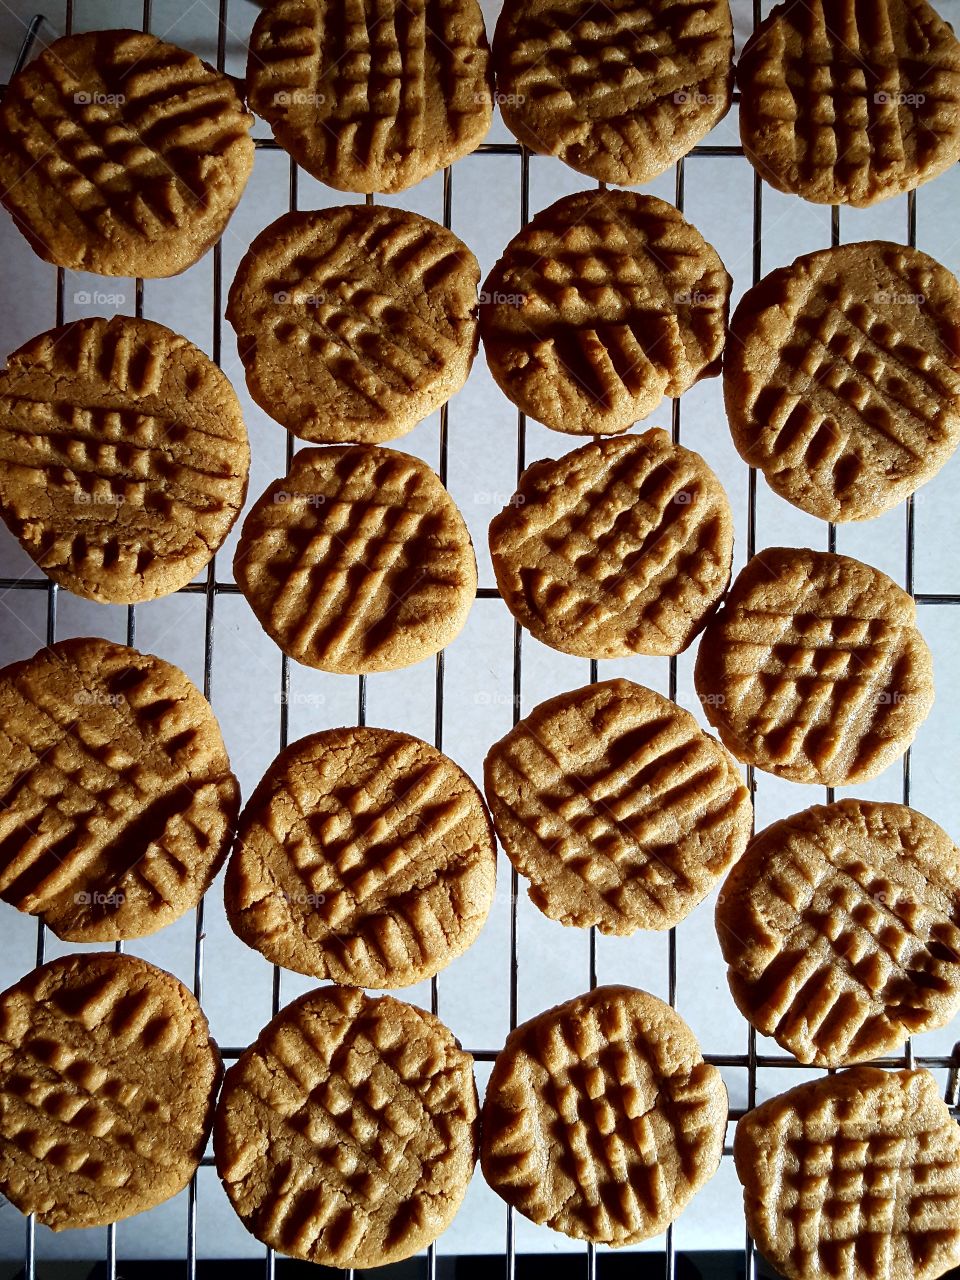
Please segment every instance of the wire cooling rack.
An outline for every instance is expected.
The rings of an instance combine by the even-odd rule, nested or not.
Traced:
[[[705,1044],[705,1060],[717,1066],[746,1072],[746,1110],[756,1103],[758,1070],[780,1068],[786,1089],[800,1066],[789,1056],[759,1051],[756,1034],[743,1023],[744,1052],[716,1054]],[[218,599],[240,593],[235,583],[218,578],[215,558],[204,579],[182,587],[179,594],[201,595],[204,601],[203,691],[209,699],[213,688]],[[916,541],[914,499],[906,503],[902,535],[904,584],[920,606],[958,606],[960,593],[914,592]],[[956,1111],[960,1099],[960,1060],[956,1054],[917,1054],[909,1040],[902,1055],[878,1060],[878,1065],[891,1067],[918,1066],[947,1070],[946,1099]],[[44,593],[46,606],[46,643],[58,639],[58,586],[40,577],[0,577],[0,596],[17,601],[19,592]],[[44,38],[73,31],[74,0],[65,0],[61,22],[38,14],[30,20],[13,72],[26,62]],[[488,142],[478,148],[479,155],[515,156],[519,171],[518,228],[530,219],[530,152],[513,142]],[[511,868],[509,928],[509,1027],[518,1024],[518,876]],[[754,172],[747,194],[752,240],[752,284],[761,278],[764,225],[764,186]],[[688,181],[701,157],[743,157],[742,147],[706,144],[698,146],[675,169],[674,200],[683,212]],[[672,1225],[666,1232],[663,1252],[635,1254],[637,1274],[675,1280],[678,1258]],[[224,290],[222,245],[212,249],[212,357],[221,364]],[[196,1176],[190,1186],[182,1265],[169,1264],[192,1280],[198,1274],[198,1197]],[[519,624],[513,623],[511,697],[513,723],[519,719],[523,700],[524,637]],[[436,656],[433,686],[433,741],[442,750],[444,740],[445,654]],[[490,1273],[516,1277],[519,1258],[514,1211],[506,1207],[502,1259]],[[205,944],[204,903],[196,909],[193,939],[193,990],[203,1001]],[[289,660],[283,656],[280,667],[279,708],[279,748],[289,741],[291,677]],[[747,557],[757,549],[758,476],[752,470],[748,476]],[[26,1220],[22,1275],[33,1280],[40,1274],[33,1218]],[[745,1235],[742,1255],[732,1260],[730,1272],[754,1280],[759,1266],[749,1234]],[[590,1280],[607,1273],[607,1255],[587,1244],[578,1273]],[[666,995],[674,1007],[677,994],[677,935],[671,929],[667,945]],[[226,60],[229,0],[218,0],[216,64],[223,71]],[[105,1257],[97,1274],[118,1280],[117,1226],[107,1227]],[[439,414],[439,475],[446,485],[450,455],[447,406]],[[516,478],[527,466],[527,423],[519,412],[516,427]],[[454,173],[447,167],[442,179],[443,224],[452,227]],[[905,242],[916,246],[918,197],[912,192],[907,199]],[[367,681],[362,675],[356,682],[356,722],[363,726],[367,717]],[[57,269],[55,324],[65,319],[65,271]],[[590,929],[586,982],[597,983],[597,936]],[[291,159],[289,167],[288,206],[298,208],[299,169]],[[418,1273],[435,1280],[438,1267],[438,1248],[430,1246]],[[911,751],[906,752],[902,767],[902,801],[911,802]],[[137,608],[129,605],[126,612],[126,643],[137,644]],[[46,930],[39,924],[36,941],[36,963],[43,963],[48,950]],[[497,1048],[465,1046],[479,1064],[495,1059]],[[272,1010],[282,1006],[281,969],[273,968]],[[681,402],[672,402],[671,426],[674,442],[681,438]],[[668,691],[672,699],[678,696],[678,663],[669,658]],[[264,137],[262,122],[255,132],[257,151],[280,150],[272,138]],[[271,1249],[264,1250],[262,1274],[273,1280],[278,1261]],[[831,210],[830,243],[840,244],[840,209]],[[746,0],[755,25],[770,6],[758,0]],[[142,278],[135,281],[135,315],[143,316],[144,286]],[[153,0],[142,0],[143,30],[152,30]],[[430,1006],[437,1013],[441,978],[430,982]],[[239,1056],[245,1045],[220,1047],[227,1063]],[[499,599],[496,588],[479,587],[478,601]],[[829,525],[828,547],[836,550],[836,527]],[[288,466],[294,451],[294,439],[287,435],[286,456]],[[598,662],[590,662],[590,679],[598,679]],[[733,1107],[729,1119],[734,1122],[745,1109]],[[757,783],[749,767],[748,782],[753,793]],[[724,1149],[725,1162],[732,1156],[729,1140]],[[207,1154],[202,1166],[211,1167],[214,1158]],[[808,791],[794,806],[809,802]]]

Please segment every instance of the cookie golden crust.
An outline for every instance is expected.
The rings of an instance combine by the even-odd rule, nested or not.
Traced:
[[[734,1145],[735,1166],[743,1187],[747,1225],[760,1250],[787,1280],[935,1280],[960,1262],[960,1129],[938,1092],[935,1078],[926,1070],[890,1072],[863,1066],[801,1085],[760,1105],[738,1121]]]
[[[239,403],[226,377],[203,352],[162,325],[140,318],[78,320],[37,336],[12,354],[0,375],[0,515],[28,553],[55,582],[85,598],[108,603],[136,603],[167,594],[191,581],[209,562],[233,526],[245,499],[250,453]]]
[[[177,274],[196,262],[221,236],[252,170],[254,146],[248,132],[253,122],[232,80],[185,50],[136,30],[105,30],[59,38],[12,79],[0,107],[0,199],[39,256],[59,266],[106,275],[164,277]]]
[[[216,1114],[214,1144],[217,1169],[237,1214],[257,1238],[287,1255],[335,1267],[372,1267],[407,1258],[434,1240],[451,1223],[470,1182],[477,1156],[478,1107],[472,1060],[437,1017],[386,996],[375,999],[358,990],[333,987],[310,992],[282,1010],[227,1073]]]
[[[925,0],[789,0],[776,6],[746,43],[737,66],[740,101],[740,134],[745,153],[763,178],[776,188],[818,203],[866,206],[913,189],[946,170],[960,158],[960,47],[951,28]]]
[[[731,280],[717,254],[674,206],[654,197],[627,192],[591,191],[565,197],[541,212],[512,240],[488,277],[481,292],[480,331],[490,370],[501,389],[520,409],[553,429],[572,434],[615,435],[651,413],[665,396],[678,396],[701,378],[718,374],[725,336]]]
[[[235,329],[250,392],[261,407],[298,436],[308,441],[375,443],[405,434],[458,391],[466,380],[477,348],[476,292],[480,268],[472,253],[452,232],[419,215],[383,206],[350,205],[313,212],[294,212],[281,217],[256,238],[240,265],[229,295],[226,316]]]
[[[796,782],[841,786],[871,779],[904,753],[934,703],[932,656],[917,626],[915,601],[883,573],[851,557],[796,548],[769,548],[756,555],[738,575],[721,610],[709,623],[700,642],[694,681],[706,714],[737,759]]]
[[[718,1169],[727,1121],[727,1094],[718,1070],[704,1062],[692,1031],[674,1010],[648,993],[625,986],[603,986],[535,1017],[512,1031],[496,1060],[486,1092],[482,1120],[481,1166],[487,1184],[524,1216],[578,1239],[619,1246],[633,1244],[663,1232]]]
[[[36,969],[0,996],[0,1190],[18,1208],[54,1230],[100,1226],[155,1207],[181,1191],[197,1170],[209,1135],[222,1067],[203,1012],[191,992],[172,975],[133,956],[95,953],[63,957]]]
[[[579,0],[508,0],[501,12],[492,44],[498,100],[505,123],[521,142],[535,152],[557,156],[577,171],[605,182],[629,185],[644,183],[666,170],[703,138],[730,109],[732,84],[733,28],[728,0],[617,0],[592,8]]]
[[[424,463],[410,455],[374,446],[303,449],[296,454],[289,475],[271,484],[246,517],[234,560],[235,579],[265,630],[288,655],[309,666],[336,673],[355,674],[398,669],[433,655],[459,635],[477,593],[477,567],[470,538],[463,518],[435,473]]]
[[[751,833],[752,805],[733,758],[685,710],[655,692],[620,678],[576,689],[542,703],[489,750],[485,763],[484,787],[498,837],[515,868],[530,881],[529,897],[547,916],[569,926],[597,926],[603,933],[625,935],[640,929],[669,929],[685,917],[711,890],[745,849]]]
[[[151,934],[195,907],[226,858],[239,806],[239,792],[211,706],[181,670],[157,658],[97,638],[64,640],[0,671],[0,796],[0,899],[39,917],[59,938],[79,942],[111,941]]]
[[[539,640],[563,652],[599,659],[641,654],[675,655],[687,648],[729,584],[733,547],[733,518],[726,492],[701,456],[672,442],[666,431],[655,430],[590,444],[557,459],[536,462],[523,473],[516,495],[490,525],[489,544],[498,587],[511,613]]]
[[[367,0],[350,5],[343,0],[269,0],[255,23],[250,41],[247,75],[251,107],[269,123],[278,142],[312,175],[339,191],[398,193],[473,151],[489,130],[492,116],[492,75],[482,13],[476,0]]]
[[[373,728],[349,728],[320,732],[288,747],[272,765],[241,815],[236,845],[224,884],[227,914],[235,933],[273,962],[308,975],[350,985],[379,988],[403,987],[434,975],[475,940],[492,905],[496,876],[496,852],[490,821],[478,789],[455,763],[426,743],[403,733]]]
[[[924,815],[901,805],[846,799],[827,806],[815,806],[767,828],[754,839],[723,885],[715,916],[733,998],[748,1021],[803,1062],[832,1068],[898,1052],[907,1036],[945,1026],[960,1008],[960,852],[942,829]]]
[[[941,469],[960,443],[960,286],[952,273],[918,250],[879,241],[846,245],[803,256],[790,266],[775,272],[745,294],[734,315],[723,368],[726,409],[736,447],[747,464],[760,468],[774,491],[803,510],[834,522],[874,517],[901,502]]]

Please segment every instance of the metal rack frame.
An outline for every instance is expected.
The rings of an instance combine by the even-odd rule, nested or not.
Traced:
[[[217,598],[241,593],[236,583],[216,579],[216,556],[209,565],[205,582],[194,582],[178,589],[182,593],[205,596],[203,691],[208,700],[212,693]],[[747,1070],[747,1111],[755,1105],[758,1068],[800,1068],[802,1064],[786,1054],[758,1054],[756,1032],[748,1027],[744,1054],[703,1054],[708,1064]],[[918,1066],[949,1069],[946,1101],[955,1111],[960,1109],[960,1044],[950,1056],[915,1055],[909,1039],[902,1055],[876,1059],[874,1065],[895,1068]],[[913,498],[905,506],[905,587],[919,606],[960,606],[960,593],[914,593],[915,526]],[[518,872],[510,867],[509,1027],[518,1024]],[[57,641],[58,585],[42,578],[0,578],[0,595],[20,591],[41,591],[47,594],[46,644]],[[530,220],[529,150],[516,143],[484,143],[472,154],[516,156],[520,170],[519,228]],[[221,363],[223,294],[222,249],[219,241],[212,250],[212,360]],[[742,146],[707,144],[697,146],[675,166],[675,205],[683,213],[687,163],[699,157],[743,157]],[[754,171],[752,284],[762,276],[763,183]],[[190,1181],[185,1259],[189,1280],[195,1280],[197,1269],[197,1175]],[[523,631],[515,620],[513,635],[512,701],[514,725],[521,717]],[[204,901],[195,910],[193,991],[202,1001],[204,973]],[[443,747],[445,664],[443,650],[435,658],[434,745]],[[280,750],[288,744],[290,659],[282,655],[280,683]],[[757,550],[757,473],[748,469],[747,557]],[[506,1205],[504,1264],[506,1280],[515,1280],[517,1257],[513,1208]],[[29,24],[13,69],[14,74],[28,61],[46,17],[38,13]],[[25,1221],[24,1280],[36,1280],[35,1222],[32,1215]],[[229,0],[218,0],[217,68],[225,70]],[[668,1000],[676,1007],[677,973],[676,929],[670,929],[668,943]],[[449,450],[447,405],[440,410],[439,476],[446,485]],[[667,1228],[662,1263],[665,1280],[675,1280],[677,1256],[672,1225]],[[526,416],[517,412],[516,481],[526,467]],[[105,1263],[108,1280],[117,1280],[117,1227],[108,1226]],[[443,226],[452,227],[453,171],[449,166],[443,172]],[[908,195],[907,244],[917,247],[917,192]],[[756,1280],[757,1266],[753,1241],[747,1231],[744,1243],[745,1280]],[[65,323],[65,270],[57,267],[56,325]],[[357,724],[366,723],[366,676],[357,677]],[[908,749],[903,760],[902,803],[911,803],[911,754]],[[298,206],[298,167],[291,157],[289,173],[289,210]],[[596,986],[596,929],[589,929],[589,986]],[[282,1006],[282,969],[273,966],[272,1013]],[[586,1244],[584,1261],[586,1280],[597,1280],[596,1247]],[[681,403],[679,397],[672,402],[671,433],[675,444],[681,440]],[[126,644],[133,646],[136,639],[136,605],[127,606]],[[436,1280],[437,1247],[429,1246],[425,1260],[427,1280]],[[264,1257],[265,1280],[275,1280],[276,1253],[267,1246]],[[45,962],[46,927],[38,921],[36,964]],[[669,697],[677,700],[677,658],[669,658]],[[467,1048],[477,1062],[493,1062],[498,1049]],[[832,208],[831,245],[840,244],[840,208]],[[74,0],[64,0],[64,34],[73,30]],[[134,315],[143,317],[144,280],[137,278]],[[153,0],[143,0],[142,30],[150,31]],[[281,150],[273,138],[255,138],[256,150]],[[501,599],[497,588],[478,588],[477,600]],[[246,1046],[220,1047],[224,1060],[235,1060]],[[431,1009],[438,1012],[439,979],[431,978]],[[653,1273],[658,1255],[646,1253],[644,1274]],[[286,451],[288,468],[294,453],[294,437],[288,432]],[[754,26],[761,21],[761,0],[752,0]],[[829,524],[828,549],[836,549],[836,526]],[[751,796],[755,791],[754,767],[746,767]],[[590,660],[590,682],[598,680],[598,661]],[[736,1121],[745,1111],[731,1108],[729,1120]],[[724,1144],[723,1159],[732,1156],[730,1144]],[[213,1157],[203,1157],[202,1166],[213,1166]],[[353,1269],[343,1271],[345,1280],[353,1280]]]

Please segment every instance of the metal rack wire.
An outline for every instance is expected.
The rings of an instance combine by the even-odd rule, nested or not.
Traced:
[[[212,694],[216,629],[216,602],[220,596],[241,594],[235,582],[218,580],[216,557],[208,567],[206,581],[182,586],[179,593],[205,596],[203,691],[208,700]],[[739,1068],[747,1071],[747,1111],[755,1105],[759,1068],[796,1069],[799,1064],[787,1054],[758,1054],[756,1032],[748,1027],[745,1052],[728,1054],[703,1053],[706,1061],[718,1067]],[[955,1111],[960,1110],[960,1045],[949,1055],[915,1055],[909,1040],[902,1055],[874,1060],[876,1065],[894,1068],[913,1066],[948,1069],[946,1100]],[[960,606],[960,593],[914,593],[915,517],[912,497],[905,509],[905,585],[919,606]],[[516,143],[484,143],[473,154],[517,157],[520,175],[519,228],[528,223],[530,214],[530,152]],[[58,585],[41,578],[0,578],[0,593],[30,591],[46,593],[46,644],[57,640]],[[509,1027],[518,1024],[518,872],[510,868]],[[683,213],[688,165],[703,157],[743,157],[739,145],[698,145],[675,166],[675,204]],[[223,293],[222,250],[219,242],[212,251],[212,358],[221,363]],[[753,173],[752,284],[762,276],[763,188],[759,174]],[[189,1280],[197,1274],[197,1175],[190,1184],[184,1259]],[[199,1001],[203,998],[204,964],[204,906],[202,900],[195,912],[192,988]],[[444,726],[445,659],[442,650],[435,659],[433,743],[442,750]],[[519,623],[514,621],[512,663],[513,723],[521,718],[523,634]],[[280,678],[280,748],[287,746],[289,726],[290,660],[283,655]],[[748,473],[747,557],[757,550],[757,474],[752,468]],[[514,1209],[506,1207],[504,1267],[507,1280],[515,1279],[517,1263]],[[39,13],[30,22],[12,72],[18,71],[30,57],[46,19]],[[225,69],[229,0],[218,0],[216,67]],[[669,930],[667,988],[670,1006],[677,1006],[677,930]],[[32,1216],[25,1223],[24,1280],[36,1280],[35,1226]],[[440,409],[439,476],[446,485],[449,455],[447,406]],[[676,1280],[677,1257],[672,1226],[667,1229],[662,1260],[664,1280]],[[105,1267],[108,1280],[117,1280],[117,1227],[107,1228]],[[516,480],[526,467],[526,415],[517,413]],[[443,226],[452,228],[453,169],[443,171]],[[908,197],[907,244],[917,246],[917,197],[914,191]],[[755,1280],[757,1269],[753,1240],[746,1233],[743,1252],[745,1280]],[[65,271],[57,268],[56,325],[65,323]],[[357,678],[356,715],[359,726],[366,722],[367,679]],[[592,988],[597,982],[596,930],[589,929],[588,982]],[[902,803],[911,803],[911,752],[903,758]],[[586,1280],[597,1280],[597,1253],[593,1245],[586,1245],[584,1259]],[[272,1009],[275,1014],[282,1004],[282,969],[273,966]],[[298,167],[290,160],[288,209],[298,206]],[[679,444],[681,433],[681,401],[673,400],[671,421],[672,439]],[[126,643],[135,645],[137,624],[135,605],[127,609]],[[477,1062],[493,1062],[498,1049],[466,1046]],[[62,34],[73,30],[74,0],[64,0]],[[437,1251],[430,1245],[425,1262],[427,1280],[436,1280]],[[669,658],[669,697],[677,698],[677,658]],[[268,1280],[275,1278],[276,1255],[266,1247],[263,1271]],[[831,244],[840,244],[840,208],[832,208]],[[45,961],[45,927],[38,923],[36,964]],[[144,280],[136,279],[135,315],[143,316]],[[142,29],[151,30],[152,0],[143,0]],[[235,1060],[246,1046],[220,1047],[225,1061]],[[255,138],[257,150],[280,150],[273,138]],[[497,588],[478,588],[477,600],[499,600]],[[431,979],[431,1008],[438,1012],[439,979]],[[644,1275],[655,1273],[657,1255],[645,1254]],[[294,437],[288,433],[286,451],[288,468],[294,453]],[[761,20],[761,0],[752,0],[754,26]],[[836,547],[836,527],[829,525],[828,546]],[[754,769],[746,768],[751,795],[755,792]],[[598,679],[598,663],[590,662],[590,681]],[[737,1120],[745,1110],[731,1109],[729,1120]],[[724,1159],[733,1154],[728,1143],[724,1148]],[[353,1270],[345,1270],[345,1280],[353,1280]],[[204,1157],[203,1166],[213,1165],[212,1157]]]

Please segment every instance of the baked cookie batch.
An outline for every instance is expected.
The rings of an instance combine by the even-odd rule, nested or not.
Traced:
[[[293,1257],[342,1268],[388,1265],[430,1244],[454,1218],[479,1161],[487,1183],[519,1213],[582,1241],[627,1246],[662,1233],[719,1167],[729,1117],[725,1086],[675,1009],[633,986],[599,986],[512,1029],[479,1103],[472,1058],[435,1016],[382,992],[431,978],[475,941],[494,902],[498,842],[546,917],[612,935],[674,928],[717,888],[716,927],[737,1009],[802,1065],[845,1070],[765,1101],[738,1120],[733,1148],[750,1234],[787,1280],[932,1280],[960,1262],[960,1132],[930,1072],[869,1066],[960,1011],[960,849],[931,819],[901,804],[833,797],[757,832],[744,767],[828,789],[870,781],[905,753],[933,704],[933,668],[912,597],[878,569],[841,554],[788,547],[761,549],[735,576],[731,502],[707,462],[658,427],[629,430],[703,378],[719,375],[735,448],[784,500],[825,521],[869,520],[904,501],[946,464],[960,442],[960,286],[952,273],[919,250],[877,240],[807,254],[748,288],[730,319],[731,278],[718,254],[672,204],[632,191],[685,156],[729,110],[735,81],[728,0],[506,0],[490,48],[476,0],[268,0],[253,26],[245,85],[152,35],[117,29],[61,38],[15,76],[0,105],[0,200],[46,262],[107,275],[170,276],[192,265],[222,234],[253,167],[252,108],[303,169],[342,193],[400,193],[479,146],[497,104],[519,141],[601,183],[539,211],[510,242],[482,285],[476,257],[450,230],[403,208],[354,202],[286,214],[259,233],[240,263],[226,303],[251,396],[276,422],[308,444],[246,512],[234,557],[235,580],[261,625],[287,656],[328,673],[395,671],[440,653],[462,631],[478,587],[468,526],[437,475],[416,457],[388,447],[463,387],[481,342],[492,377],[521,412],[588,443],[528,466],[488,534],[499,594],[519,625],[549,647],[590,660],[679,655],[698,640],[694,682],[712,735],[671,698],[620,677],[550,696],[489,748],[481,791],[452,759],[410,734],[365,726],[322,729],[285,748],[243,807],[218,726],[204,695],[169,662],[94,637],[62,641],[0,671],[0,897],[69,942],[118,942],[155,932],[197,905],[223,866],[226,914],[237,936],[271,962],[326,983],[283,1008],[226,1073],[196,998],[173,976],[128,954],[73,954],[39,967],[0,996],[0,1191],[52,1229],[104,1224],[153,1207],[188,1185],[212,1133],[216,1167],[236,1212],[256,1238]],[[32,338],[0,370],[0,516],[52,581],[92,601],[132,604],[178,591],[208,565],[245,507],[251,454],[237,396],[220,370],[192,343],[151,320],[80,319]],[[758,25],[736,65],[742,150],[765,182],[809,201],[864,206],[915,188],[960,160],[960,44],[927,0],[786,0]]]

